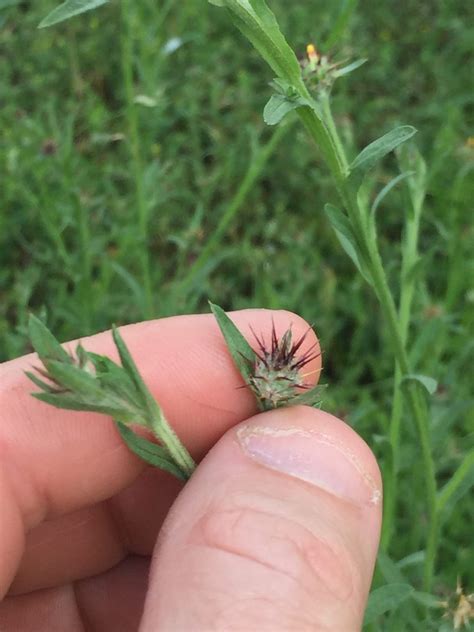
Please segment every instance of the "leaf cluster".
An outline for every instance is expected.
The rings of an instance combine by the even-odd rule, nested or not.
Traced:
[[[163,440],[164,430],[168,436],[171,432],[160,408],[146,386],[117,328],[112,329],[113,339],[119,354],[121,365],[102,355],[86,351],[80,342],[73,353],[68,353],[39,319],[30,315],[29,326],[30,340],[43,366],[36,368],[36,372],[28,371],[27,376],[41,391],[32,394],[37,399],[61,409],[102,413],[112,417],[120,434],[131,450],[148,463],[166,470],[184,481],[191,473],[180,464],[176,463],[172,449]],[[142,436],[132,429],[134,425],[152,432],[161,445]],[[178,441],[177,437],[172,432],[172,439]]]

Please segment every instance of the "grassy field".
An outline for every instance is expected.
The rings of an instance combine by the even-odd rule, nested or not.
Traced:
[[[373,447],[385,472],[390,459],[390,420],[392,415],[394,361],[385,321],[372,291],[342,250],[323,211],[326,202],[338,203],[332,179],[296,119],[278,128],[266,127],[260,114],[270,95],[271,73],[222,12],[203,0],[116,2],[51,29],[36,30],[37,23],[53,8],[54,0],[0,1],[0,112],[2,181],[0,203],[0,361],[29,351],[25,328],[29,310],[42,316],[61,341],[149,317],[208,310],[208,297],[227,309],[259,306],[296,311],[316,326],[325,355],[324,382],[329,384],[323,407],[346,419]],[[314,0],[297,3],[270,2],[291,45],[303,58],[308,41],[337,57],[368,57],[366,65],[336,83],[332,108],[350,159],[372,140],[399,124],[411,124],[419,130],[414,140],[427,164],[426,196],[421,220],[416,285],[407,349],[414,372],[436,378],[439,386],[430,400],[429,430],[439,489],[448,482],[474,445],[473,369],[474,280],[474,230],[472,220],[474,141],[469,127],[474,87],[472,76],[473,11],[457,0],[333,2]],[[418,438],[409,411],[403,410],[398,498],[391,540],[378,568],[374,586],[403,582],[420,590],[427,525],[423,471]],[[444,511],[432,593],[443,599],[454,591],[458,575],[469,592],[474,590],[473,501],[468,492],[474,478],[474,467],[467,460],[465,477]],[[379,243],[390,285],[396,298],[400,288],[401,235],[407,210],[407,184],[401,181],[384,199],[377,212]],[[427,615],[414,599],[372,625],[373,630],[422,629],[440,629],[442,610],[432,608]],[[371,198],[398,173],[394,155],[385,159],[372,179]]]

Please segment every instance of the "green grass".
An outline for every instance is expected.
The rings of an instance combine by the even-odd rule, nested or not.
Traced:
[[[338,203],[332,180],[298,124],[276,129],[264,126],[261,113],[270,93],[271,74],[222,12],[203,0],[118,2],[45,31],[35,28],[55,3],[37,0],[0,9],[0,109],[2,188],[0,203],[0,361],[28,352],[26,321],[29,310],[46,316],[49,327],[64,340],[146,317],[207,310],[208,297],[229,309],[256,306],[291,309],[315,324],[322,341],[325,360],[324,381],[330,384],[323,407],[348,420],[373,447],[385,472],[388,467],[393,368],[390,338],[375,298],[340,247],[323,211],[326,202]],[[408,350],[415,371],[438,379],[439,387],[430,404],[430,429],[439,487],[449,480],[474,442],[473,376],[474,274],[474,233],[472,218],[474,147],[469,145],[473,87],[469,58],[474,32],[468,6],[455,1],[358,2],[347,22],[334,32],[340,4],[319,0],[292,4],[275,0],[271,3],[291,44],[303,56],[307,41],[324,44],[339,37],[332,50],[369,58],[369,63],[336,84],[332,108],[351,159],[369,142],[398,124],[413,124],[419,131],[415,141],[426,161],[428,183],[420,230],[421,265],[417,275]],[[389,556],[396,562],[423,549],[426,540],[425,487],[418,438],[407,410],[402,413],[399,494]],[[445,511],[433,592],[441,597],[454,590],[457,575],[474,591],[474,557],[472,547],[473,504],[466,494]],[[400,237],[408,199],[402,182],[385,199],[378,211],[379,242],[391,287],[398,296]],[[405,605],[373,629],[408,629],[422,616],[416,604]],[[421,555],[407,559],[404,579],[419,589],[423,581]],[[398,172],[392,156],[376,171],[377,190]],[[375,587],[395,578],[395,570],[386,559],[375,577]],[[166,45],[178,36],[183,44],[174,52],[165,55]],[[432,611],[433,629],[439,629],[439,611]]]

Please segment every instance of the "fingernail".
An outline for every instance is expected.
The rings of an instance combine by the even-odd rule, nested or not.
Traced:
[[[257,462],[271,469],[284,473],[312,484],[334,495],[357,504],[367,504],[378,505],[381,499],[381,490],[370,474],[366,472],[354,453],[339,440],[323,432],[296,427],[276,425],[267,425],[249,426],[245,425],[237,429],[237,439],[245,454]]]

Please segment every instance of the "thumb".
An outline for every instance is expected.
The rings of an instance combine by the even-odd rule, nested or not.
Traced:
[[[177,630],[286,630],[360,630],[378,546],[381,517],[381,479],[374,457],[362,439],[343,422],[324,412],[304,407],[295,407],[264,413],[229,431],[206,457],[176,502],[161,533],[151,573],[141,632]]]

